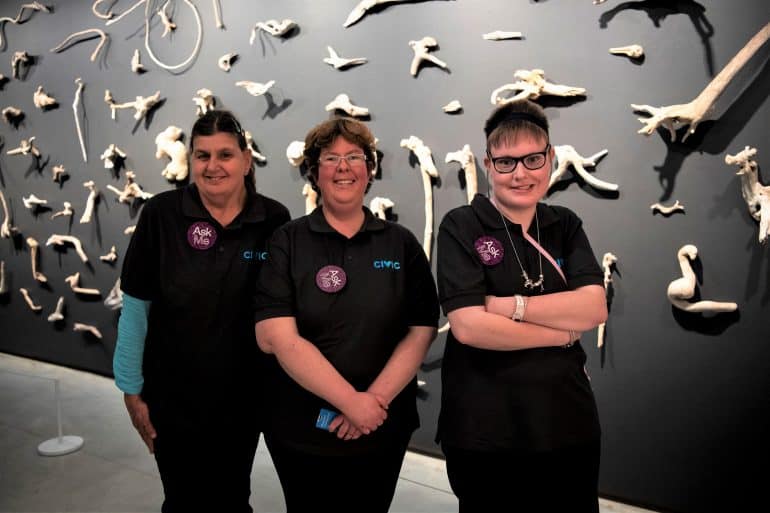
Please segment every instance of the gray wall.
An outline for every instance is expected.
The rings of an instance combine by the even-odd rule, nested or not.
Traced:
[[[0,161],[0,182],[22,234],[44,243],[51,233],[71,232],[82,239],[93,263],[85,267],[71,249],[42,248],[41,265],[50,282],[43,287],[32,280],[27,247],[20,238],[0,241],[11,293],[0,299],[0,350],[110,375],[117,315],[97,301],[76,298],[62,279],[80,270],[82,286],[100,288],[105,295],[119,274],[121,258],[114,267],[97,260],[114,244],[122,258],[129,240],[122,229],[136,222],[137,210],[118,203],[106,185],[121,187],[125,180],[104,169],[98,155],[113,141],[128,153],[127,166],[146,190],[156,192],[174,187],[159,175],[165,163],[154,159],[154,136],[172,123],[189,131],[195,112],[191,99],[198,87],[212,88],[220,106],[234,110],[269,160],[258,172],[258,189],[284,202],[295,217],[304,213],[301,176],[284,158],[286,146],[328,115],[322,107],[341,91],[371,110],[371,125],[383,154],[382,175],[369,194],[394,198],[398,220],[421,238],[424,221],[420,175],[407,151],[399,147],[399,139],[417,134],[431,147],[441,175],[434,189],[435,228],[446,211],[465,202],[456,164],[443,164],[444,155],[469,143],[479,160],[483,157],[483,121],[491,109],[489,92],[512,79],[514,69],[542,68],[553,82],[585,87],[589,93],[582,100],[542,100],[552,123],[552,142],[573,145],[586,156],[607,147],[609,153],[594,170],[597,177],[620,184],[619,194],[602,194],[573,177],[555,187],[546,201],[572,208],[581,215],[598,258],[608,250],[619,256],[605,349],[597,350],[593,331],[583,339],[603,426],[601,494],[670,511],[726,511],[726,502],[755,500],[761,475],[746,469],[765,463],[768,455],[770,361],[767,357],[770,268],[767,248],[757,244],[757,223],[748,215],[734,170],[723,163],[724,155],[751,145],[759,148],[758,163],[765,163],[770,122],[770,68],[764,48],[719,101],[714,122],[704,123],[687,143],[670,143],[660,134],[643,137],[629,103],[665,105],[690,101],[769,18],[766,1],[612,1],[596,7],[588,0],[526,2],[439,0],[388,6],[345,29],[341,25],[355,2],[265,1],[222,1],[226,31],[215,29],[211,1],[196,2],[204,18],[203,47],[196,60],[184,73],[171,74],[153,64],[143,46],[143,7],[106,29],[111,37],[106,56],[92,64],[88,59],[97,41],[82,42],[57,55],[48,51],[73,31],[104,25],[90,13],[90,1],[56,2],[53,14],[37,13],[24,25],[6,24],[0,71],[9,77],[12,51],[27,50],[37,61],[22,80],[9,80],[0,91],[0,107],[16,105],[28,114],[18,129],[0,124],[4,145]],[[685,243],[697,244],[701,254],[696,266],[703,298],[737,301],[739,313],[708,317],[675,312],[665,298],[666,284],[680,275],[675,252]],[[440,393],[439,370],[444,338],[438,337],[419,376],[427,382],[420,405],[423,427],[414,435],[413,448],[436,454],[433,438]],[[168,63],[181,62],[193,47],[194,25],[190,9],[178,0],[173,17],[180,29],[164,40],[156,16],[152,33],[153,50]],[[165,101],[146,122],[136,124],[130,111],[121,111],[113,122],[102,96],[108,87],[119,102],[160,90]],[[407,42],[428,35],[439,41],[438,57],[448,62],[449,71],[426,65],[415,79],[408,72],[412,53]],[[84,79],[88,164],[82,162],[71,107],[78,75]],[[290,38],[278,39],[263,34],[252,47],[247,42],[254,22],[292,17],[300,25]],[[73,224],[49,219],[51,211],[33,216],[20,199],[32,193],[47,199],[56,211],[68,199],[77,210]],[[348,57],[367,56],[369,63],[341,73],[322,63],[326,44]],[[92,178],[103,193],[94,224],[78,225],[88,193],[80,184]],[[43,169],[36,169],[30,157],[5,156],[6,151],[33,134],[43,153]],[[233,83],[238,80],[276,81],[272,99],[252,97]],[[640,64],[607,53],[609,46],[643,43],[647,58]],[[39,84],[60,101],[60,108],[44,112],[34,108],[31,94]],[[686,213],[667,218],[650,213],[649,204],[676,199],[686,205]],[[58,327],[44,321],[60,294],[67,300],[67,320]],[[480,34],[498,29],[523,31],[524,40],[485,42]],[[74,321],[96,324],[104,334],[103,342],[71,331]],[[232,50],[241,55],[229,74],[216,68],[216,58]],[[25,305],[17,288],[26,286],[44,310],[35,315]],[[129,60],[137,47],[149,72],[139,76],[130,73]],[[51,167],[63,163],[71,176],[61,187],[51,181]],[[459,116],[443,114],[441,105],[458,98],[465,108]],[[2,2],[0,16],[15,16],[20,2]],[[118,2],[120,13],[134,2]]]

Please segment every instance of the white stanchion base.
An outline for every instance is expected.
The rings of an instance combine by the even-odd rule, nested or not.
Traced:
[[[67,435],[60,438],[56,437],[43,442],[38,447],[38,453],[43,456],[58,456],[68,454],[78,450],[84,445],[84,438],[77,436]]]

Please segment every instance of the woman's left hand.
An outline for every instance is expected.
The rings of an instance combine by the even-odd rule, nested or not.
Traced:
[[[336,434],[339,439],[350,440],[358,439],[363,433],[355,427],[351,421],[347,417],[342,414],[338,414],[329,425],[329,431],[334,433],[336,429]]]

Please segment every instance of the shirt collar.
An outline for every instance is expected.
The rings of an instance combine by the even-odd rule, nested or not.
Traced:
[[[237,227],[242,223],[256,223],[264,220],[266,216],[263,202],[259,200],[259,195],[249,187],[246,187],[247,194],[246,203],[242,211],[228,227]],[[182,206],[182,214],[188,217],[204,219],[211,219],[211,216],[203,204],[198,190],[194,183],[191,183],[183,189]]]
[[[312,231],[323,233],[337,233],[335,229],[329,225],[322,211],[323,206],[319,206],[308,215],[309,228]],[[365,205],[363,208],[365,217],[363,225],[359,232],[379,231],[385,229],[385,223],[374,215]]]
[[[484,225],[489,228],[499,229],[503,229],[501,214],[495,207],[487,197],[477,192],[471,203],[471,207]],[[538,202],[536,209],[540,227],[545,227],[558,221],[558,215],[547,204]],[[516,226],[521,226],[515,223],[510,223]],[[534,222],[531,227],[534,227]]]

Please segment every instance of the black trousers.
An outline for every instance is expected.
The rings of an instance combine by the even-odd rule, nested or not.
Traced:
[[[266,434],[266,441],[283,490],[287,513],[298,513],[326,511],[349,512],[386,513],[392,501],[401,467],[409,440],[379,448],[375,452],[362,455],[321,455],[311,454],[288,447]]]
[[[442,444],[442,449],[446,457],[447,471],[452,490],[459,499],[459,513],[471,513],[493,511],[546,513],[551,512],[598,513],[598,476],[600,456],[600,441],[588,444],[545,452],[505,451],[487,452],[471,451]]]
[[[234,434],[230,431],[207,431],[158,428],[154,445],[155,453],[165,495],[161,513],[226,511],[236,513],[252,513],[249,503],[251,478],[251,472],[260,434],[255,430],[251,432]]]

